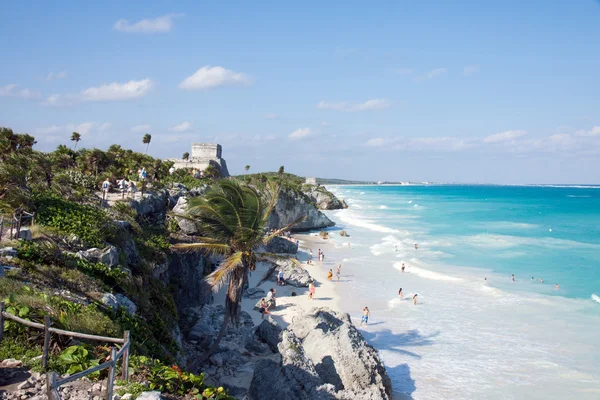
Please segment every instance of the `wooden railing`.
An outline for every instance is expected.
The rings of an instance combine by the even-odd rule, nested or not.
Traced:
[[[115,346],[111,347],[111,351],[110,360],[104,363],[62,379],[57,379],[57,372],[48,372],[46,385],[48,399],[53,400],[59,400],[60,396],[57,389],[62,385],[84,377],[101,370],[109,368],[106,400],[112,400],[115,375],[118,360],[122,357],[122,380],[128,380],[128,366],[130,343],[129,331],[125,331],[123,338],[116,338],[93,335],[76,332],[68,331],[50,327],[50,319],[46,315],[44,324],[37,323],[23,319],[19,317],[4,311],[5,307],[4,303],[0,303],[0,342],[3,338],[4,326],[5,318],[32,328],[44,330],[44,345],[42,359],[42,367],[47,370],[48,361],[50,337],[52,333],[60,335],[111,343],[122,344],[121,349],[117,352]]]

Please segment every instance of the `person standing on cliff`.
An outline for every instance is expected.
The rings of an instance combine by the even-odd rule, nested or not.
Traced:
[[[366,325],[368,324],[368,320],[370,316],[370,312],[368,308],[369,307],[364,307],[363,312],[363,316],[362,316],[360,325],[362,325],[364,323]]]
[[[111,185],[108,177],[102,184],[102,196],[103,200],[105,200],[107,199],[109,190]]]

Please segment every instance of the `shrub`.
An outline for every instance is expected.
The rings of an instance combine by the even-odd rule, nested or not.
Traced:
[[[107,241],[116,234],[116,228],[107,217],[103,211],[95,207],[89,206],[66,200],[54,194],[43,194],[35,197],[34,202],[37,213],[37,220],[40,224],[52,227],[63,233],[76,235],[92,247],[103,247]]]

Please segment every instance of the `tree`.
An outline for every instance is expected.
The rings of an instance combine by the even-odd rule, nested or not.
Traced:
[[[267,197],[262,197],[253,187],[242,184],[235,180],[222,180],[217,183],[203,196],[189,199],[187,218],[195,222],[201,235],[198,243],[174,245],[175,249],[191,251],[203,251],[209,254],[225,256],[224,260],[216,270],[206,278],[211,287],[220,288],[223,284],[228,284],[225,302],[225,314],[223,324],[215,341],[199,361],[207,358],[218,345],[225,333],[230,320],[237,323],[244,286],[248,281],[248,272],[255,270],[257,261],[282,257],[273,254],[257,252],[258,248],[264,246],[283,231],[287,230],[301,219],[265,237],[265,229],[269,216],[276,204],[278,195],[278,187],[271,186]],[[272,268],[264,279],[274,272]]]
[[[151,138],[152,138],[150,134],[146,133],[143,137],[142,143],[147,145],[146,152],[147,155],[149,145],[151,142]]]
[[[280,166],[279,170],[278,171],[278,175],[281,177],[283,177],[284,171],[285,173],[284,166]]]
[[[75,132],[73,132],[70,140],[75,142],[75,144],[73,150],[75,150],[77,146],[79,141],[81,140],[81,136],[79,133]]]
[[[184,152],[182,158],[182,159],[187,160],[189,159],[189,152]]]
[[[250,167],[250,165],[246,165],[244,168],[246,172],[249,171]]]

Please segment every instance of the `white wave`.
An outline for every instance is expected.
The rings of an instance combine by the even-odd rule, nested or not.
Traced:
[[[520,222],[504,221],[496,221],[492,222],[486,222],[478,223],[477,226],[482,228],[489,229],[530,229],[539,228],[539,225],[527,223]]]
[[[478,247],[492,249],[504,249],[519,246],[536,246],[554,249],[588,248],[593,249],[600,247],[598,244],[581,242],[570,240],[547,237],[536,238],[494,234],[480,234],[476,235],[463,237],[458,242]]]
[[[416,267],[412,265],[406,266],[406,272],[412,273],[419,276],[423,278],[435,280],[450,281],[462,281],[462,279],[460,278],[447,275],[433,271],[422,268]],[[394,263],[394,267],[401,271],[401,263],[397,262],[398,263]]]
[[[365,195],[365,192],[361,192],[358,194],[362,195]]]
[[[412,204],[413,201],[411,200],[407,202],[409,203],[407,204]]]
[[[378,207],[380,208],[378,209],[388,209],[388,207],[384,205],[382,205]]]
[[[589,198],[592,196],[586,195],[568,195],[565,197],[574,198]]]
[[[396,297],[388,301],[388,309],[392,309],[401,304],[401,299],[398,297]]]
[[[349,212],[340,212],[335,215],[342,221],[346,223],[352,225],[360,227],[373,231],[385,233],[396,233],[399,231],[392,228],[377,224],[372,221],[360,218],[356,216]]]
[[[596,301],[594,302],[600,303],[600,296],[596,295],[597,294],[592,294],[591,296],[592,300]]]

